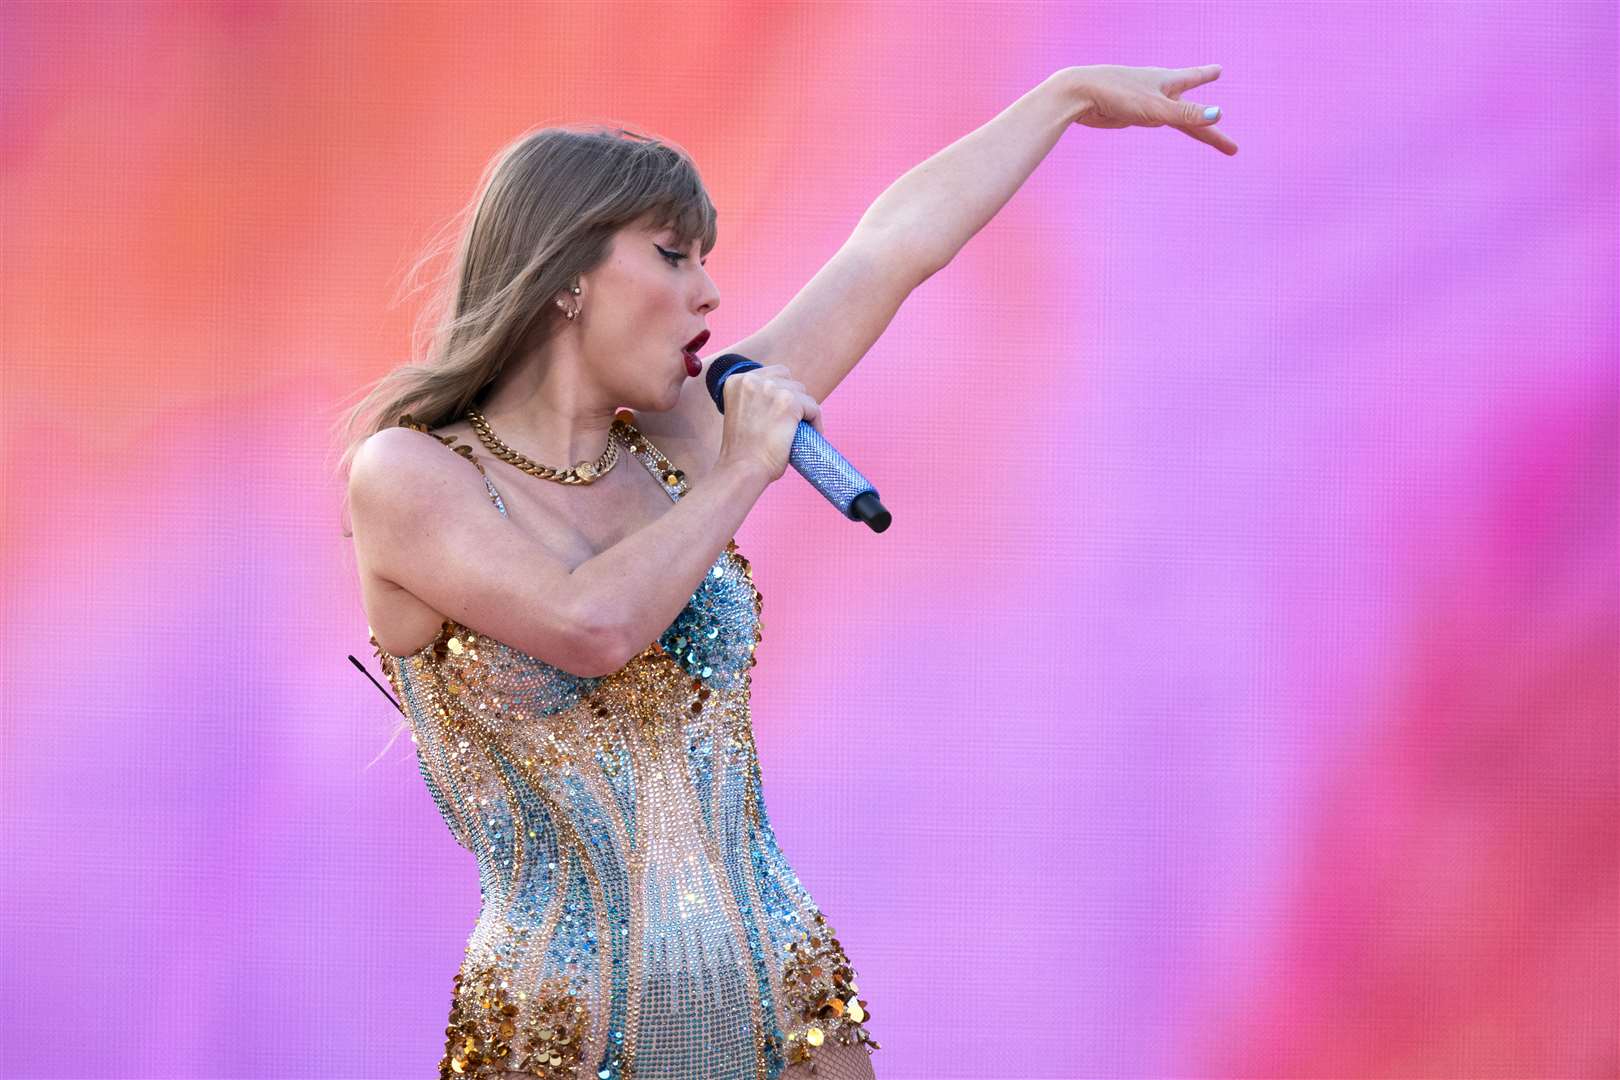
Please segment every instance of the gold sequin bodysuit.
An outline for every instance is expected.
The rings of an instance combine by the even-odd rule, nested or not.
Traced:
[[[834,932],[783,856],[767,817],[750,717],[750,686],[762,606],[746,560],[731,540],[673,623],[626,666],[603,677],[578,677],[447,618],[433,642],[401,658],[371,642],[410,722],[422,777],[453,836],[476,857],[483,905],[454,984],[441,1076],[611,1078],[776,1078],[796,1062],[824,1062],[820,1076],[838,1075],[857,1051],[863,1076],[873,1048],[852,968]],[[611,431],[677,502],[686,489],[685,477],[620,412]],[[486,473],[483,480],[497,513],[507,510]],[[467,445],[452,447],[485,473]],[[401,424],[434,434],[408,417]]]

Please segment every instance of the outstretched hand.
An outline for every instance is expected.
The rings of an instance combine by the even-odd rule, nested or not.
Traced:
[[[1182,92],[1220,78],[1221,64],[1177,69],[1099,65],[1074,67],[1064,70],[1080,103],[1074,123],[1099,128],[1172,126],[1230,156],[1237,154],[1238,146],[1213,126],[1221,119],[1218,108],[1213,118],[1205,118],[1205,104],[1179,100]]]

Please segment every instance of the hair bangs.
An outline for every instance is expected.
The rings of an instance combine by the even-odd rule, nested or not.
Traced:
[[[647,208],[645,218],[656,227],[671,229],[681,247],[689,246],[694,241],[701,241],[701,253],[706,256],[714,247],[717,237],[716,210],[691,159],[679,150],[668,145],[654,143],[644,145],[644,151],[655,160],[655,167],[643,173],[644,183],[637,201]]]

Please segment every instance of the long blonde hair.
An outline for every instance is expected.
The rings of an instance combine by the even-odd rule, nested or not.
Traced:
[[[550,300],[605,261],[614,232],[646,217],[656,226],[672,226],[683,249],[699,238],[707,255],[716,239],[716,212],[690,156],[676,145],[618,127],[593,125],[542,128],[524,135],[500,151],[486,169],[475,198],[460,219],[466,222],[455,263],[441,281],[413,334],[414,352],[422,323],[439,320],[422,358],[387,371],[336,423],[332,435],[342,451],[336,470],[345,481],[356,450],[367,437],[407,415],[433,429],[462,416],[515,358],[526,354],[556,333],[565,316]],[[414,264],[407,281],[443,251],[439,240]],[[352,536],[344,494],[342,535]]]

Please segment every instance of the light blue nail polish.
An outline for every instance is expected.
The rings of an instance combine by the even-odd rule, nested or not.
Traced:
[[[1203,115],[1205,120],[1215,120],[1219,116],[1220,110],[1218,106],[1210,106],[1205,109]]]

